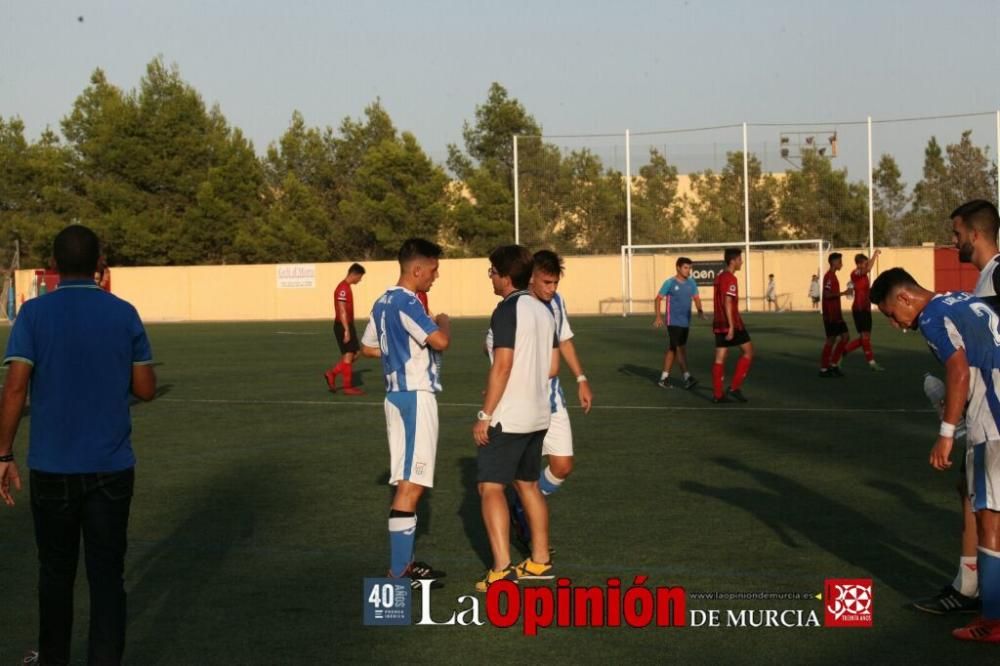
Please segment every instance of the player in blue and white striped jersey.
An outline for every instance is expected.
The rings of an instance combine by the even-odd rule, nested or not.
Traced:
[[[447,315],[440,314],[432,321],[415,292],[428,291],[437,277],[441,247],[429,241],[415,237],[404,242],[399,252],[400,276],[397,285],[387,290],[375,303],[362,340],[362,355],[381,359],[386,388],[385,409],[390,455],[390,484],[396,486],[388,523],[390,538],[390,577],[409,576],[415,587],[419,578],[434,578],[444,575],[425,564],[413,560],[417,518],[416,506],[425,488],[433,487],[437,440],[439,431],[436,393],[441,391],[439,354],[449,346],[450,322]]]
[[[1000,316],[985,302],[969,294],[960,292],[938,295],[923,288],[902,268],[893,268],[879,276],[872,287],[871,300],[901,330],[919,329],[934,354],[946,367],[944,411],[938,437],[930,455],[930,464],[937,470],[949,469],[956,427],[964,413],[967,439],[966,460],[968,493],[976,518],[979,535],[977,559],[982,615],[965,627],[952,631],[955,638],[985,642],[1000,642]]]

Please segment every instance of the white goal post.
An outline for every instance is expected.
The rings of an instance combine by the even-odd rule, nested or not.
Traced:
[[[810,239],[806,240],[783,240],[750,242],[740,241],[725,243],[691,243],[669,244],[621,245],[622,290],[623,317],[633,313],[633,257],[637,251],[646,254],[678,254],[682,252],[717,249],[722,250],[733,247],[742,249],[747,258],[743,268],[744,288],[746,306],[749,310],[752,295],[751,284],[750,251],[756,248],[768,248],[798,246],[812,247],[816,248],[817,264],[817,275],[824,275],[823,265],[825,254],[830,250],[830,242],[820,239]]]

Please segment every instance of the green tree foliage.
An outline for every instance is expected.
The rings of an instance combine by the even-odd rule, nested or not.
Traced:
[[[782,184],[780,202],[780,214],[782,230],[797,238],[820,238],[830,240],[834,246],[856,246],[865,242],[868,236],[867,187],[863,184],[849,182],[846,169],[837,170],[832,168],[831,161],[813,151],[806,151],[802,157],[801,169],[789,172]]]
[[[694,221],[689,235],[694,242],[725,242],[745,238],[743,151],[727,152],[726,164],[718,175],[711,170],[691,175],[692,196],[688,203],[689,215]],[[748,159],[747,169],[750,183],[750,228],[752,241],[771,240],[786,237],[790,233],[778,220],[780,188],[774,177],[763,172],[760,160],[752,153]]]
[[[650,148],[649,162],[640,168],[639,177],[633,184],[632,206],[633,244],[659,244],[687,242],[689,235],[684,225],[684,205],[677,197],[678,187],[678,172],[676,167],[669,164],[664,156],[655,148]]]
[[[892,155],[883,154],[873,174],[875,222],[875,227],[885,230],[885,234],[875,239],[876,244],[900,245],[913,244],[917,239],[911,237],[906,222],[906,213],[910,198],[907,192],[906,182],[902,181],[900,169]]]
[[[990,162],[987,149],[976,146],[971,140],[972,130],[965,130],[957,144],[949,144],[943,152],[935,136],[931,137],[926,148],[922,180],[914,188],[912,209],[907,221],[907,242],[935,242],[939,244],[949,244],[951,240],[950,212],[962,203],[974,199],[996,200],[997,186],[996,164]]]

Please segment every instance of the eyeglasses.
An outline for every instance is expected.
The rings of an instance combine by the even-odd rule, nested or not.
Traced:
[[[494,276],[499,274],[499,272],[492,266],[490,266],[487,273],[488,277],[492,278]]]

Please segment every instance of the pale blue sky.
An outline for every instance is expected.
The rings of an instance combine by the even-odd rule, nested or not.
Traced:
[[[550,0],[383,2],[219,1],[2,0],[0,14],[0,116],[20,115],[33,139],[46,124],[56,127],[97,66],[105,69],[111,81],[124,88],[136,87],[147,63],[157,55],[179,66],[183,77],[251,138],[260,153],[285,130],[293,109],[300,109],[310,125],[337,125],[344,116],[359,116],[366,105],[379,96],[398,127],[412,131],[430,155],[441,162],[448,142],[461,143],[461,128],[494,80],[504,85],[550,133],[610,133],[770,121],[815,122],[817,129],[839,129],[842,147],[839,166],[849,166],[852,178],[864,178],[864,127],[836,126],[837,121],[990,111],[1000,109],[1000,4],[997,0],[792,2],[664,1],[573,2]],[[895,153],[913,180],[925,139],[934,132],[945,143],[957,140],[961,128],[972,127],[977,143],[996,146],[993,116],[884,128],[881,149]],[[639,137],[633,145],[634,164],[644,156],[648,144],[660,146],[693,169],[717,164],[725,151],[738,146],[739,130],[677,137]],[[779,128],[752,128],[753,150],[768,153],[775,169]],[[570,147],[590,145],[622,169],[623,150],[618,141],[563,140]]]

